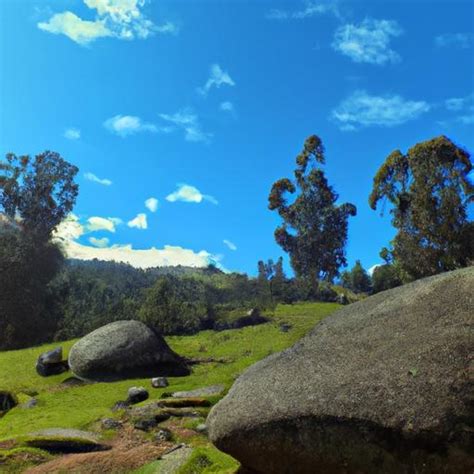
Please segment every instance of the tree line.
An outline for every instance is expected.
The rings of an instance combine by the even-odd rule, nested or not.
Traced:
[[[347,265],[346,254],[349,218],[356,215],[358,209],[351,203],[339,203],[339,195],[329,183],[324,172],[325,152],[321,139],[314,134],[306,140],[302,152],[297,156],[293,179],[284,178],[275,182],[270,191],[268,208],[279,213],[282,222],[275,231],[275,240],[289,256],[294,277],[288,279],[283,269],[283,259],[258,262],[256,279],[239,273],[226,274],[211,266],[204,269],[173,268],[141,270],[119,263],[67,261],[59,243],[53,239],[54,230],[73,209],[79,190],[75,180],[78,170],[56,153],[48,151],[33,157],[9,154],[0,163],[0,349],[23,347],[54,339],[78,337],[103,324],[119,319],[141,319],[166,334],[193,332],[198,330],[223,327],[246,308],[272,309],[277,303],[310,300],[349,302],[354,293],[367,294],[384,290],[426,276],[474,264],[474,222],[469,219],[469,206],[474,200],[474,185],[468,178],[473,168],[469,153],[444,136],[417,144],[405,154],[398,150],[390,154],[375,175],[369,199],[369,206],[375,210],[388,207],[397,233],[392,241],[379,253],[384,262],[369,276],[358,260],[350,271],[340,271]]]

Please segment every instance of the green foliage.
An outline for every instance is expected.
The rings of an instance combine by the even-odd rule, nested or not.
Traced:
[[[357,260],[354,266],[350,271],[346,271],[341,275],[341,279],[343,286],[350,289],[355,293],[369,293],[371,290],[372,282],[370,277],[362,266],[360,260]]]
[[[202,322],[211,316],[212,310],[210,291],[203,282],[193,278],[184,278],[178,279],[172,276],[160,277],[152,287],[146,291],[146,296],[138,314],[140,320],[153,327],[163,334],[184,333],[190,333],[198,331],[202,326]]]
[[[295,181],[293,182],[286,178],[278,180],[273,184],[269,197],[269,209],[278,212],[284,223],[275,230],[275,240],[290,256],[291,264],[297,276],[309,279],[315,287],[319,278],[331,281],[339,274],[339,268],[346,264],[345,247],[347,239],[348,217],[356,214],[355,205],[347,204],[337,205],[338,195],[328,183],[323,170],[319,167],[325,162],[323,145],[319,137],[313,135],[306,140],[303,150],[296,158]],[[290,204],[285,195],[298,193]]]
[[[55,323],[49,310],[52,302],[49,284],[58,271],[63,261],[63,256],[58,246],[51,241],[52,233],[61,221],[72,209],[79,189],[73,181],[78,169],[53,152],[45,152],[32,159],[28,156],[19,157],[10,153],[0,164],[0,349],[22,347],[47,340],[53,336]]]
[[[406,155],[397,150],[388,157],[375,176],[369,203],[372,209],[376,209],[379,202],[386,200],[391,203],[392,223],[398,232],[392,243],[392,257],[399,265],[403,279],[410,280],[470,265],[474,262],[474,223],[468,219],[468,206],[474,199],[474,187],[467,177],[473,168],[469,153],[456,145],[444,135],[436,138],[420,143],[409,149]]]
[[[393,264],[387,264],[376,267],[372,275],[373,293],[377,293],[383,291],[402,285],[402,281],[400,275],[400,271],[397,265]]]
[[[7,217],[13,220],[18,216],[21,218],[22,226],[27,232],[42,240],[48,240],[54,230],[73,208],[78,192],[78,186],[73,180],[79,169],[66,161],[57,153],[46,150],[33,159],[29,156],[17,156],[11,153],[7,154],[5,160],[0,163],[0,206]]]

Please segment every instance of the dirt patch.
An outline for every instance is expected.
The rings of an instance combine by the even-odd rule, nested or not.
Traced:
[[[67,472],[77,474],[117,474],[129,472],[157,459],[172,447],[174,443],[166,442],[151,442],[145,439],[143,435],[134,431],[131,427],[127,427],[120,431],[117,438],[111,442],[111,450],[103,452],[72,454],[59,457],[51,461],[27,470],[24,474],[50,474]]]

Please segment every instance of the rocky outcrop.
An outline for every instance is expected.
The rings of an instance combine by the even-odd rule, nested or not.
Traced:
[[[102,327],[87,335],[74,344],[69,354],[69,364],[72,371],[77,377],[85,380],[108,381],[132,378],[143,378],[157,375],[164,376],[184,376],[190,373],[188,368],[183,359],[171,350],[162,336],[146,325],[137,321],[118,321]]]
[[[474,266],[418,281],[371,297],[342,309],[318,324],[310,334],[288,350],[271,356],[253,366],[238,379],[226,397],[213,408],[207,422],[211,439],[217,447],[238,459],[250,472],[265,473],[447,473],[466,474],[474,471],[474,429],[473,422],[474,382],[473,337],[474,309]]]

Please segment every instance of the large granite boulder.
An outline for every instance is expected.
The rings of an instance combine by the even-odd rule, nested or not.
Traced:
[[[108,381],[132,378],[143,378],[157,375],[164,376],[184,376],[190,373],[186,364],[182,358],[172,351],[161,336],[148,326],[138,321],[118,321],[102,327],[85,336],[73,345],[69,354],[69,365],[73,373],[78,377],[85,380],[102,381]]]
[[[474,357],[474,266],[425,279],[375,295],[338,311],[317,325],[310,334],[286,351],[273,355],[254,365],[238,379],[226,397],[213,408],[207,422],[211,439],[217,447],[238,459],[249,472],[266,473],[448,473],[465,474],[474,472]]]

